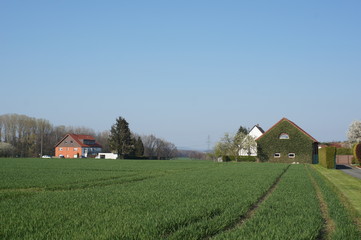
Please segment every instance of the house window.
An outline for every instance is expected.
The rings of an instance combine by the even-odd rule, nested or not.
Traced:
[[[286,133],[282,133],[281,135],[280,133],[279,139],[289,139],[289,135]]]
[[[74,148],[74,151],[78,151],[78,148]]]
[[[295,158],[295,153],[289,153],[288,156],[290,158]]]
[[[274,158],[280,158],[281,156],[281,154],[279,153],[274,153]]]
[[[70,142],[71,143],[73,143],[72,139]]]
[[[63,148],[59,148],[59,151],[63,151]]]

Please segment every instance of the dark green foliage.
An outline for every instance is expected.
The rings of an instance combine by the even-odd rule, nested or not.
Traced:
[[[317,150],[317,144],[307,135],[288,121],[285,120],[280,122],[270,130],[262,136],[261,136],[257,142],[258,144],[258,155],[259,159],[263,162],[267,161],[274,162],[284,162],[288,163],[292,162],[313,163],[313,155]],[[289,139],[280,139],[280,135],[284,133],[288,133]],[[295,153],[295,158],[289,158],[288,153]],[[274,155],[276,153],[280,153],[280,157],[275,159]]]
[[[116,122],[111,128],[109,140],[109,144],[112,151],[113,150],[118,154],[118,158],[125,158],[133,153],[134,149],[133,142],[132,140],[128,122],[124,119],[124,118],[120,117],[116,120]]]
[[[225,162],[235,161],[240,162],[256,162],[257,160],[257,158],[253,156],[233,156],[223,155],[222,157],[222,161]]]
[[[237,162],[256,162],[257,160],[258,159],[254,156],[237,156]]]
[[[139,136],[135,142],[135,156],[138,157],[142,157],[144,154],[144,146],[142,141],[140,137]]]
[[[352,157],[356,160],[354,161],[357,162],[361,165],[361,143],[357,143],[359,144],[355,144],[353,148],[353,156],[355,157]]]
[[[337,148],[336,151],[336,155],[353,155],[352,149],[350,148]]]
[[[336,148],[334,147],[327,147],[319,149],[319,163],[324,167],[330,169],[334,169],[336,165],[335,162]]]
[[[240,133],[244,133],[246,136],[248,134],[249,130],[250,129],[242,126],[240,126],[240,128],[238,130],[237,134]]]

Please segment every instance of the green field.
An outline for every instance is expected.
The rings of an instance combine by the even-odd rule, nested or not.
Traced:
[[[132,160],[54,159],[0,159],[0,239],[361,239],[360,230],[344,205],[332,184],[309,165],[297,165],[262,163],[218,163],[195,160],[172,160],[168,161]]]

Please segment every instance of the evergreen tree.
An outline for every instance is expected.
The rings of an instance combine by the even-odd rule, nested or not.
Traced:
[[[249,131],[249,129],[243,126],[240,126],[237,132],[237,134],[242,133],[245,135],[247,135]]]
[[[132,152],[134,147],[132,141],[131,133],[130,131],[128,122],[123,118],[122,117],[118,117],[115,124],[111,127],[109,139],[109,144],[110,148],[118,154],[118,158],[123,159],[129,156]]]
[[[138,136],[137,140],[135,142],[135,153],[136,157],[142,157],[144,154],[144,145],[140,137]]]

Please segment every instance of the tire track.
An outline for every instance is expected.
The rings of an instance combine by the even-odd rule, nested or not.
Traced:
[[[207,240],[212,238],[219,234],[230,231],[241,226],[247,221],[252,218],[255,213],[262,203],[268,199],[272,194],[276,188],[283,175],[284,175],[291,165],[288,165],[283,171],[276,179],[272,185],[270,187],[256,202],[252,204],[246,213],[241,216],[240,217],[236,222],[227,226],[221,230],[213,234],[204,237],[203,240]]]
[[[330,237],[335,229],[335,224],[333,220],[330,216],[329,213],[328,206],[324,198],[320,188],[313,176],[311,175],[310,170],[308,166],[305,166],[306,170],[316,192],[316,195],[320,205],[320,208],[322,216],[324,222],[323,227],[320,231],[316,239],[321,240],[330,239]]]

